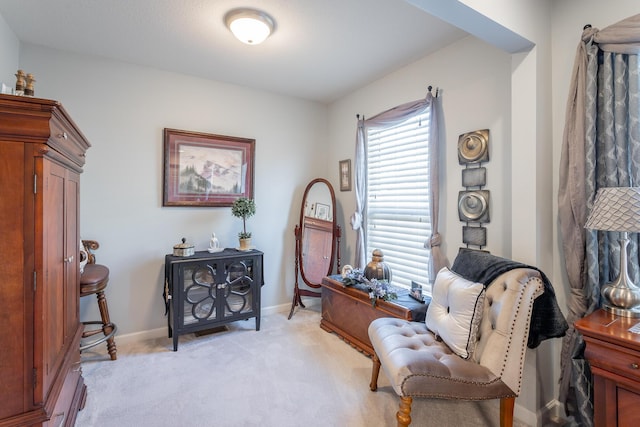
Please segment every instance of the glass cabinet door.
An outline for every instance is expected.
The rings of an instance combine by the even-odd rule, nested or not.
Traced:
[[[216,272],[215,266],[211,265],[202,265],[198,264],[185,266],[182,273],[184,294],[183,313],[183,325],[188,325],[200,321],[212,319],[216,318],[217,287],[215,282]]]
[[[230,317],[236,315],[253,311],[254,300],[253,295],[253,265],[252,260],[235,261],[227,266],[224,290],[224,317]]]

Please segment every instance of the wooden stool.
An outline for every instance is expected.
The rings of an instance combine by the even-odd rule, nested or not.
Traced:
[[[101,317],[101,321],[91,321],[81,322],[85,325],[101,325],[101,329],[85,330],[81,338],[87,338],[102,332],[103,336],[80,345],[80,352],[95,346],[105,341],[107,342],[107,349],[112,361],[117,359],[114,335],[117,329],[116,325],[110,321],[107,302],[104,292],[109,280],[109,269],[103,265],[90,263],[84,266],[84,270],[80,277],[80,297],[96,294]]]

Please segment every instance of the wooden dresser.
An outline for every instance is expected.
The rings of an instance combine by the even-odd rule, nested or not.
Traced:
[[[90,145],[60,104],[52,100],[10,95],[0,95],[0,224],[1,292],[3,307],[0,314],[0,426],[74,426],[78,409],[84,406],[86,388],[81,374],[79,346],[82,328],[79,318],[79,180],[85,160],[85,153]]]
[[[629,318],[616,316],[601,309],[581,319],[575,323],[575,328],[583,334],[586,345],[585,356],[591,367],[594,387],[594,423],[595,427],[614,426],[622,427],[638,425],[640,421],[640,368],[640,334],[629,332],[629,328],[640,323],[640,319]]]

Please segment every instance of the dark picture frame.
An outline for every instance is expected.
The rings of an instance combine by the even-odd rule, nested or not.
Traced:
[[[164,141],[164,161],[163,206],[223,207],[232,205],[233,201],[241,197],[254,199],[254,177],[255,139],[228,136],[165,128],[163,137]]]
[[[347,159],[339,161],[339,171],[340,191],[351,191],[351,159]]]

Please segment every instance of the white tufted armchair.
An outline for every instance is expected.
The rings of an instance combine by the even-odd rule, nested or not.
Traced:
[[[391,318],[375,319],[370,325],[368,331],[374,351],[372,377],[370,387],[372,391],[376,391],[379,372],[381,365],[401,401],[396,415],[398,427],[408,426],[411,422],[411,406],[413,397],[472,400],[500,399],[500,426],[512,426],[515,399],[521,391],[523,367],[534,300],[543,293],[544,287],[539,271],[527,268],[516,268],[498,276],[486,289],[476,348],[471,358],[464,359],[452,352],[450,348],[427,329],[426,324]]]

